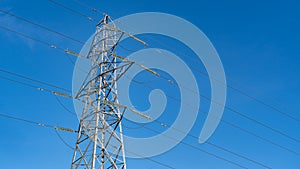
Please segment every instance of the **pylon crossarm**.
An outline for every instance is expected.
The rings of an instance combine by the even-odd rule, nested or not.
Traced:
[[[151,119],[151,117],[136,110],[132,108],[128,107],[124,105],[119,104],[119,103],[110,102],[110,101],[103,100],[102,103],[105,104],[111,105],[114,106],[121,108],[125,108],[129,110],[138,115],[147,119]]]
[[[128,62],[130,62],[147,71],[150,73],[155,75],[156,76],[160,76],[157,72],[143,65],[128,59],[122,56],[112,53],[113,56],[121,60]]]
[[[108,24],[102,24],[105,26],[117,32],[119,32],[125,34],[132,39],[146,46],[148,46],[148,44],[140,39],[124,31],[123,31],[115,26],[112,26]]]

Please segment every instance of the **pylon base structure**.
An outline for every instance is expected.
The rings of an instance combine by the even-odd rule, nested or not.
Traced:
[[[77,139],[71,166],[71,169],[126,169],[125,153],[122,132],[122,127],[121,122],[125,109],[118,106],[117,80],[131,67],[133,63],[129,61],[118,61],[115,54],[115,48],[124,34],[112,28],[116,27],[106,14],[105,14],[103,19],[96,27],[96,32],[88,54],[86,58],[91,60],[92,64],[86,79],[83,83],[81,88],[76,97],[76,99],[80,100],[84,105],[81,116]]]

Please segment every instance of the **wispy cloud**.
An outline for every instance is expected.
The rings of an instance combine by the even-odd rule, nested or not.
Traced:
[[[15,18],[3,13],[1,13],[0,16],[0,25],[9,29],[24,33],[29,35],[34,34],[36,34],[34,28],[27,24],[23,23],[19,21]],[[21,37],[20,36],[6,30],[1,29],[1,34],[5,36],[5,39],[6,37],[8,41],[15,42],[16,40],[17,39],[21,41],[27,45],[31,49],[33,49],[34,45],[34,42],[31,40]],[[6,11],[11,12],[13,8],[7,8],[9,7],[2,9]]]
[[[41,40],[55,42],[60,42],[61,38],[54,34],[45,30],[41,29],[36,26],[29,23],[27,23],[7,14],[3,13],[0,13],[0,25],[2,26],[13,30],[27,35],[34,38]],[[27,45],[31,50],[33,50],[37,43],[32,40],[19,36],[21,35],[16,35],[15,33],[4,30],[1,30],[3,35],[7,38],[7,40],[15,42],[16,40],[17,39],[21,41]],[[7,7],[1,9],[3,10],[13,14],[17,14],[17,12],[12,10],[14,9],[12,8]],[[31,20],[31,19],[27,17],[23,17],[29,20]]]

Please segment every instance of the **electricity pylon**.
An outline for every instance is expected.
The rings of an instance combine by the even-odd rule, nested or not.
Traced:
[[[79,100],[83,102],[84,106],[81,116],[77,139],[72,161],[71,169],[83,168],[88,169],[126,169],[124,145],[123,141],[121,120],[127,107],[123,107],[118,103],[117,80],[132,66],[133,62],[126,60],[120,60],[115,53],[115,48],[125,32],[118,31],[113,23],[106,14],[103,19],[96,27],[96,31],[88,54],[86,57],[91,60],[92,63],[86,79],[83,83],[81,88],[76,97]]]

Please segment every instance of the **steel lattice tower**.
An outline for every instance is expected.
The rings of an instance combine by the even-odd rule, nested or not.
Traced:
[[[123,141],[121,121],[126,108],[119,105],[118,101],[117,80],[132,66],[133,62],[121,60],[116,57],[115,49],[119,41],[124,33],[117,30],[115,26],[108,16],[105,14],[103,19],[96,27],[96,31],[87,58],[92,61],[91,67],[87,76],[81,88],[76,97],[79,100],[83,102],[84,106],[81,116],[77,139],[72,161],[71,169],[83,168],[88,169],[126,169],[124,146]]]

